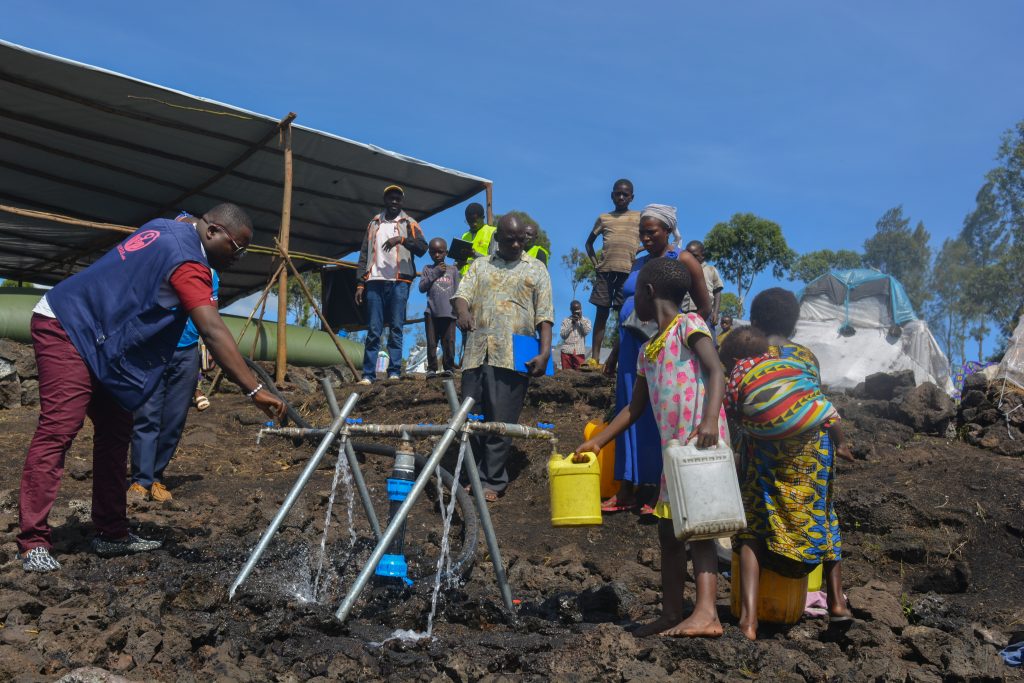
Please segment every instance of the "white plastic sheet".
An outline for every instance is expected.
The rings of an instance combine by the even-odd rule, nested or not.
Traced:
[[[810,348],[820,360],[823,383],[833,388],[853,388],[872,373],[913,370],[916,383],[931,382],[951,393],[953,389],[948,361],[925,322],[917,320],[904,324],[899,338],[888,335],[892,321],[888,304],[879,297],[850,302],[849,321],[857,333],[849,337],[840,336],[839,329],[847,319],[846,308],[819,297],[808,297],[801,303],[801,315],[793,340]]]

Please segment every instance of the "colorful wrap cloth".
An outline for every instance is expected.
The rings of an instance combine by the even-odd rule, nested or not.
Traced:
[[[838,417],[838,413],[830,401],[822,395],[813,367],[795,358],[781,359],[771,353],[739,360],[731,373],[726,389],[726,409],[738,417],[743,428],[754,438],[768,440],[781,440],[829,427]]]

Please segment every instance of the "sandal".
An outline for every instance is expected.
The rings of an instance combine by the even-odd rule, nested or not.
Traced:
[[[491,503],[496,502],[500,496],[499,492],[493,490],[488,488],[484,488],[484,498],[486,502]]]
[[[639,516],[654,516],[654,508],[648,504],[645,504],[639,508]]]
[[[620,503],[616,496],[614,496],[601,503],[601,513],[610,513],[625,512],[633,510],[637,507],[635,503],[629,504]]]
[[[193,404],[197,410],[201,412],[204,411],[210,407],[210,401],[204,394],[199,394],[194,396],[193,400]]]

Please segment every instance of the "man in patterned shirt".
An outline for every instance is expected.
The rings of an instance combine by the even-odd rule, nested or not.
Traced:
[[[457,318],[457,324],[468,336],[463,362],[462,397],[473,397],[487,421],[517,423],[522,409],[530,376],[543,375],[550,356],[553,319],[554,315],[551,284],[546,266],[523,251],[528,238],[525,224],[513,215],[506,215],[499,221],[494,238],[497,248],[494,254],[474,259],[452,300]],[[473,437],[472,445],[488,501],[495,501],[508,485],[507,461],[512,439],[495,435]],[[525,363],[529,373],[516,371],[513,355],[513,334],[533,336],[539,333],[539,353]]]

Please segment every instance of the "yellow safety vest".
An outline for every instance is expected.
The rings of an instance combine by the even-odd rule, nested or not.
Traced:
[[[550,252],[541,245],[535,245],[528,250],[526,254],[543,262],[546,268],[550,260]],[[544,259],[540,258],[540,253],[544,253]]]
[[[475,233],[468,231],[464,233],[461,239],[472,242],[473,250],[481,256],[485,256],[489,254],[490,244],[493,236],[496,230],[495,226],[485,224]],[[460,270],[460,275],[465,275],[474,258],[470,258]]]

